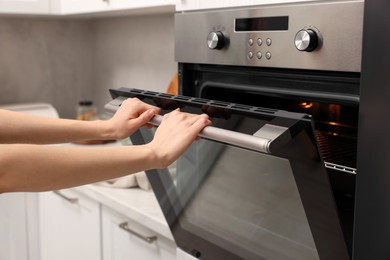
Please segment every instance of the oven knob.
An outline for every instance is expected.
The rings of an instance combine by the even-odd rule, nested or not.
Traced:
[[[210,49],[222,49],[225,45],[225,38],[224,34],[220,31],[215,31],[217,32],[212,31],[214,32],[210,32],[207,37],[207,44]]]
[[[296,35],[295,36],[295,46],[299,51],[303,51],[310,52],[316,49],[318,45],[319,39],[319,37],[315,31],[311,29],[303,29],[299,31],[298,31]]]

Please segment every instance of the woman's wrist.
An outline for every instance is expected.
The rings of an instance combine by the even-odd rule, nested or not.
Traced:
[[[115,140],[119,139],[115,136],[115,129],[109,124],[108,120],[95,120],[93,121],[83,121],[83,123],[88,124],[87,127],[89,128],[88,132],[90,132],[89,137],[86,139],[106,140]]]
[[[147,156],[148,164],[148,168],[151,169],[159,169],[164,168],[162,158],[159,156],[157,151],[148,143],[149,144],[142,145],[138,147],[141,147],[146,152]]]

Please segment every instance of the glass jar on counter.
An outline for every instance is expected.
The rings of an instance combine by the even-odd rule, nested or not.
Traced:
[[[79,101],[77,108],[77,114],[76,119],[79,120],[87,120],[85,121],[95,120],[97,116],[97,109],[95,105],[94,107],[93,101],[85,100],[81,101]]]

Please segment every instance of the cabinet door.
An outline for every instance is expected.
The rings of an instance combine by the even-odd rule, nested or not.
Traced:
[[[50,0],[0,0],[0,13],[13,14],[49,14],[50,10]]]
[[[145,259],[152,260],[156,259],[163,260],[169,260],[176,259],[175,253],[176,247],[174,242],[166,238],[157,235],[151,230],[104,206],[102,207],[102,231],[103,253],[103,259],[106,260]]]
[[[174,5],[174,1],[172,0],[146,0],[142,1],[132,0],[110,0],[111,5],[114,10],[126,9],[139,8],[150,8],[163,6],[170,5]]]
[[[52,5],[52,13],[57,14],[70,14],[87,13],[91,13],[104,11],[108,11],[110,7],[110,0],[81,0],[83,1],[77,0],[53,0]]]
[[[0,259],[15,260],[24,259],[35,260],[40,259],[39,252],[38,208],[38,195],[34,193],[11,193],[7,194],[1,194],[0,199]]]
[[[61,190],[60,193],[46,192],[40,194],[40,217],[41,245],[41,260],[50,260],[54,259],[59,260],[76,260],[78,259],[83,260],[87,259],[96,260],[101,259],[100,240],[100,207],[98,203],[81,194],[72,190]]]
[[[234,7],[249,6],[259,5],[274,4],[280,4],[292,2],[300,2],[311,1],[313,0],[243,0],[239,1],[231,0],[176,0],[176,11],[197,10],[205,9],[222,8]],[[315,0],[314,1],[319,1]]]
[[[26,201],[24,193],[16,193],[14,194],[2,194],[0,197],[0,259],[18,260],[19,259],[27,259],[27,240],[26,211],[26,207],[25,203]]]
[[[51,7],[54,14],[77,14],[100,13],[108,13],[114,11],[125,11],[130,14],[132,10],[148,8],[148,9],[152,9],[158,12],[162,12],[167,11],[173,9],[174,3],[175,0],[145,0],[141,1],[133,0],[85,0],[81,1],[77,0],[53,0]],[[170,9],[164,10],[165,7],[173,7]]]

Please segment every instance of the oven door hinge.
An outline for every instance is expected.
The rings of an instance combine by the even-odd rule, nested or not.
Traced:
[[[112,100],[104,106],[105,110],[107,113],[112,115],[116,113],[117,109],[118,110],[122,103],[124,101],[128,98],[120,96]]]
[[[266,124],[253,134],[253,136],[269,140],[269,144],[268,142],[267,147],[268,152],[272,154],[273,152],[284,145],[292,139],[288,127],[279,126],[270,124]]]

